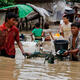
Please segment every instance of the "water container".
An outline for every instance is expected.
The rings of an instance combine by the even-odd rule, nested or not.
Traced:
[[[56,53],[58,50],[66,49],[65,50],[69,49],[68,48],[68,41],[66,40],[54,40],[54,45]]]

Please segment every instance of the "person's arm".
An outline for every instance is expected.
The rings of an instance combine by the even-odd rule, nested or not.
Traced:
[[[71,60],[78,60],[77,53],[78,55],[79,49],[75,49],[73,50],[68,51],[69,55],[70,53]]]
[[[64,34],[63,29],[61,25],[62,24],[59,25],[60,29],[60,33],[64,38]]]
[[[77,42],[77,48],[69,51],[69,53],[75,54],[79,52],[80,50],[80,37],[79,40]]]
[[[79,51],[79,49],[72,49],[74,50],[69,50],[68,52],[73,54],[77,54]]]
[[[76,54],[80,51],[80,37],[79,40],[77,42],[77,48],[69,51],[69,53]]]
[[[20,41],[17,41],[17,43],[23,55],[28,55],[29,57],[30,54],[24,51],[22,44]]]
[[[69,47],[70,50],[66,51],[64,54],[64,55],[73,54],[73,56],[77,56],[76,55],[80,50],[80,40],[78,40],[78,43],[76,44],[78,44],[76,49],[71,49],[70,48],[71,48],[71,44],[70,44],[72,40],[71,41],[71,37],[70,35],[69,39],[68,43],[69,41]]]
[[[64,33],[63,32],[59,33],[64,37]]]
[[[16,31],[15,40],[17,43],[23,55],[25,55],[23,54],[30,55],[28,53],[24,52],[24,50],[21,42],[20,41],[19,35],[19,31]]]
[[[64,52],[63,56],[66,56],[70,54],[73,54],[73,56],[77,56],[76,55],[79,51],[79,49],[75,49],[71,50]]]
[[[45,33],[46,32],[42,32],[42,35],[40,36],[44,37]]]
[[[23,51],[22,43],[19,41],[17,41],[17,43],[22,53],[24,54],[24,49]]]
[[[49,32],[50,35],[53,40],[54,40],[54,38],[51,32]]]
[[[62,27],[61,30],[60,34],[64,37],[64,33]]]
[[[32,42],[34,40],[33,36],[33,32],[31,35]]]
[[[31,36],[32,42],[34,40],[33,36],[35,33],[35,27],[32,31]]]

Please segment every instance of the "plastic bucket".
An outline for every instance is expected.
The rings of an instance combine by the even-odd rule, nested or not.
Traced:
[[[66,40],[54,40],[54,45],[56,53],[58,50],[66,49],[65,50],[69,49],[68,48],[68,41]]]

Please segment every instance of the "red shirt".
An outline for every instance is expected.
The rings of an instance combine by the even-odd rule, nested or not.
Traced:
[[[7,34],[6,35],[5,47],[3,48],[5,49],[7,54],[10,55],[15,55],[15,47],[14,43],[15,41],[19,41],[19,33],[18,29],[14,26],[13,26],[8,30],[6,26],[5,27],[5,22],[4,24],[0,26],[0,30],[2,31],[6,30]]]

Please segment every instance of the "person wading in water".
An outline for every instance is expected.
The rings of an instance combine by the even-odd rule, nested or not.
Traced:
[[[70,46],[70,50],[65,52],[64,55],[65,56],[70,55],[71,59],[71,60],[76,61],[80,60],[79,59],[78,56],[80,56],[80,34],[79,33],[80,23],[76,22],[75,21],[72,25],[71,23],[71,30],[72,34],[69,39]]]
[[[0,26],[0,30],[1,34],[0,35],[2,35],[2,37],[0,37],[0,39],[2,42],[1,41],[0,44],[0,55],[3,56],[14,58],[15,58],[15,49],[14,42],[16,41],[23,55],[25,54],[29,54],[27,53],[25,53],[23,49],[22,45],[19,39],[19,32],[16,26],[15,25],[16,22],[18,17],[17,16],[16,14],[12,12],[8,12],[6,15],[5,19],[5,23]],[[1,43],[2,43],[4,44],[2,45]]]

